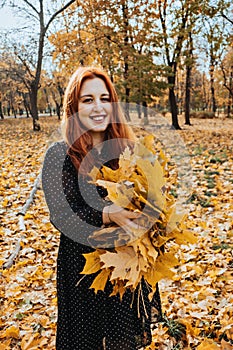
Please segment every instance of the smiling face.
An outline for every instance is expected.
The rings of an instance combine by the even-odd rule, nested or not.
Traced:
[[[96,145],[104,140],[104,134],[109,124],[111,119],[112,109],[112,105],[110,101],[110,94],[106,87],[105,82],[101,79],[97,77],[93,79],[88,79],[83,82],[80,92],[79,100],[78,105],[78,111],[79,119],[85,129],[87,129],[91,135],[93,139],[93,145]]]

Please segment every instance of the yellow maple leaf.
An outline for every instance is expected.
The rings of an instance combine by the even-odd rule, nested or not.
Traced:
[[[6,198],[2,201],[1,205],[3,208],[7,207],[9,202],[10,201]]]
[[[43,276],[46,280],[47,279],[51,278],[51,277],[53,274],[53,270],[49,270],[45,272],[44,271]]]
[[[147,184],[146,178],[141,175],[139,175],[134,172],[130,175],[129,180],[130,181],[134,183],[134,188],[137,194],[139,194],[145,197],[146,199],[148,187],[148,182]]]
[[[162,279],[167,278],[172,279],[174,273],[162,263],[161,262],[157,262],[147,271],[148,272],[144,274],[144,277],[151,286],[152,288],[156,286],[157,282],[158,282]]]
[[[32,214],[28,213],[26,213],[24,217],[25,221],[27,219],[33,219],[34,218]]]
[[[135,256],[134,248],[130,247],[124,246],[115,249],[115,252],[110,252],[108,251],[100,256],[100,261],[104,264],[103,267],[105,268],[109,268],[113,267],[117,269],[119,276],[114,277],[116,278],[120,278],[124,279],[125,273],[127,272],[127,268],[125,271],[125,266],[126,262],[127,262]],[[116,270],[115,273],[116,275]]]
[[[120,207],[125,208],[126,208],[132,203],[132,199],[134,195],[134,188],[132,187],[128,187],[124,184],[122,182],[121,184],[109,181],[101,180],[97,180],[96,184],[103,187],[107,189],[108,193],[108,199]]]
[[[11,325],[13,326],[8,327],[3,333],[1,336],[1,338],[17,338],[15,339],[19,338],[19,328],[17,326]]]
[[[140,169],[146,178],[148,183],[148,191],[147,196],[148,200],[153,201],[157,207],[161,210],[163,210],[165,206],[166,197],[163,194],[162,189],[166,182],[164,177],[163,170],[163,169],[158,160],[155,160],[154,164],[152,164],[149,160],[139,159],[137,161],[137,165]]]
[[[86,261],[85,265],[83,269],[80,273],[81,274],[92,274],[100,270],[100,269],[102,265],[100,259],[100,254],[101,254],[100,250],[95,250],[95,251],[90,253],[84,254],[82,255],[85,257]]]
[[[161,254],[157,259],[153,266],[151,266],[151,267],[144,276],[145,278],[153,288],[156,284],[158,282],[162,279],[167,278],[171,279],[174,275],[174,273],[169,269],[171,268],[177,265],[178,265],[178,261],[173,252],[166,252],[168,253]]]
[[[163,264],[167,267],[171,268],[178,265],[179,263],[178,259],[175,256],[175,251],[171,251],[160,255],[157,260],[158,263],[162,263]]]
[[[169,237],[164,237],[158,234],[156,234],[156,237],[151,236],[153,237],[152,238],[153,246],[159,248],[162,246],[168,241]],[[156,231],[155,233],[157,233]]]
[[[146,136],[145,137],[140,139],[138,143],[136,143],[134,149],[134,153],[138,158],[149,159],[152,161],[155,160],[156,156],[154,155],[156,154],[154,146],[154,139],[155,139],[154,135],[151,134]]]
[[[148,150],[150,150],[153,154],[154,152],[154,145],[155,139],[154,135],[150,134],[148,135],[147,135],[143,138],[142,142]]]
[[[162,213],[160,208],[152,204],[146,199],[142,196],[135,193],[136,200],[135,202],[139,201],[138,202],[137,207],[141,208],[140,207],[141,202],[142,203],[146,205],[143,208],[143,213],[146,215],[150,216],[154,218],[154,222],[155,221],[157,217],[158,219],[161,214]]]
[[[121,172],[121,169],[119,168],[115,170],[112,169],[108,167],[104,166],[101,169],[101,174],[102,178],[103,178],[107,181],[111,181],[117,183],[119,181]]]
[[[232,344],[228,342],[223,339],[221,341],[221,350],[232,350],[233,349],[233,345],[230,345]]]
[[[24,350],[34,349],[36,346],[38,350],[38,345],[40,341],[39,337],[38,339],[39,334],[38,332],[34,334],[27,334],[22,338],[21,345],[21,349]]]
[[[209,339],[205,339],[198,347],[197,345],[197,350],[220,350],[220,348],[213,340]]]
[[[119,294],[120,298],[120,300],[122,300],[125,290],[125,286],[123,281],[121,280],[114,280],[113,285],[113,289],[111,294],[110,295],[110,296],[114,296],[118,294]]]
[[[93,167],[91,171],[90,171],[88,175],[91,177],[94,183],[97,182],[95,181],[101,178],[101,177],[99,169],[97,167]]]
[[[184,218],[184,213],[178,213],[175,206],[173,206],[168,214],[168,219],[167,226],[166,230],[168,234],[169,233],[176,229],[180,223],[181,223]]]
[[[173,236],[177,244],[184,244],[182,243],[187,242],[193,244],[197,243],[197,238],[194,233],[188,230],[183,230],[182,232],[176,231],[175,231]]]
[[[7,339],[9,340],[6,340],[2,343],[0,345],[0,350],[10,350],[11,349],[10,345],[11,343],[11,339]]]
[[[110,270],[108,269],[102,269],[98,275],[95,278],[93,282],[90,287],[94,289],[95,293],[97,293],[99,289],[100,290],[103,291],[108,280],[110,274]]]
[[[142,252],[142,246],[145,246],[146,250],[147,250],[146,253],[142,253],[143,254],[141,255],[145,255],[149,256],[147,257],[152,259],[152,263],[153,262],[157,259],[158,253],[155,249],[147,233],[142,239],[141,242],[140,248],[141,252]]]
[[[194,336],[194,337],[199,335],[201,330],[199,328],[195,327],[192,326],[192,322],[190,320],[186,319],[182,319],[184,318],[178,320],[181,324],[185,325],[186,329],[186,333],[192,335],[190,336]]]

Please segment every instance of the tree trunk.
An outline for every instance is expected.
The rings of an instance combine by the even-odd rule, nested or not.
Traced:
[[[214,79],[214,68],[213,64],[211,64],[210,71],[210,83],[211,91],[212,107],[212,111],[215,113],[217,109],[215,94]]]
[[[25,104],[25,109],[27,118],[29,118],[29,113],[28,108]]]
[[[35,88],[34,83],[31,87],[30,96],[30,103],[31,111],[33,122],[33,129],[34,131],[38,131],[40,130],[40,126],[38,122],[39,119],[37,105],[37,92],[38,88]]]
[[[170,87],[172,88],[169,88],[169,96],[170,108],[172,116],[172,125],[176,130],[180,130],[181,129],[178,122],[178,111],[176,99],[174,89],[174,87]]]
[[[59,102],[58,99],[56,97],[55,93],[52,88],[52,90],[51,93],[56,106],[56,113],[58,117],[58,120],[62,119],[61,118],[61,109],[63,102],[64,90],[61,86],[59,82],[58,81],[57,88],[57,89],[59,93]]]
[[[70,1],[51,16],[46,26],[45,27],[44,18],[43,0],[39,0],[40,6],[40,10],[38,14],[39,15],[40,27],[40,33],[38,51],[37,60],[36,73],[34,81],[32,82],[30,94],[30,98],[32,114],[33,122],[33,129],[34,131],[38,131],[40,130],[40,126],[38,122],[39,117],[38,119],[37,98],[37,94],[39,87],[41,73],[43,57],[44,46],[45,36],[48,29],[50,25],[56,17],[73,3],[76,1],[74,0]]]
[[[140,118],[141,120],[141,112],[142,114],[141,109],[140,101],[138,101],[136,105],[137,112],[139,120]]]
[[[233,88],[232,90],[233,84],[233,65],[231,68],[230,78],[229,89],[230,87],[229,91],[228,102],[227,113],[227,117],[230,118],[231,116],[231,111],[233,103]]]
[[[46,88],[44,88],[45,98],[46,96],[46,102],[50,117],[51,115],[52,117],[52,109],[50,104],[49,99],[48,93]]]
[[[126,87],[125,90],[125,102],[126,100],[125,108],[125,112],[126,120],[129,121],[130,121],[129,106],[129,102],[130,88]]]
[[[31,115],[30,105],[28,101],[27,94],[25,93],[23,93],[23,100],[24,106],[26,113],[27,118],[29,118],[29,112]]]
[[[230,118],[231,116],[231,110],[232,100],[232,96],[230,92],[229,93],[228,97],[227,110],[227,118]]]
[[[190,110],[191,90],[191,77],[193,61],[193,40],[191,30],[189,33],[189,42],[188,59],[186,62],[186,77],[185,96],[185,124],[187,125],[191,125],[190,118]]]
[[[126,120],[129,121],[130,121],[129,109],[129,103],[130,89],[128,85],[128,74],[129,70],[128,57],[128,45],[129,41],[128,30],[129,23],[128,16],[128,5],[127,0],[122,4],[122,8],[124,27],[124,47],[123,51],[124,61],[124,73],[125,93],[125,101],[126,103],[125,108],[125,112]]]
[[[192,68],[191,65],[188,65],[186,68],[186,79],[185,96],[185,124],[187,125],[191,125],[190,118],[190,100],[191,82],[191,72]]]
[[[148,125],[149,124],[148,115],[147,102],[145,101],[142,102],[143,109],[144,121],[144,125]]]
[[[202,78],[202,85],[203,91],[202,89],[203,95],[202,102],[203,100],[202,110],[205,111],[207,109],[208,105],[208,101],[206,89],[206,86],[205,73],[203,73]]]
[[[0,115],[1,119],[4,119],[4,116],[2,108],[2,103],[0,100]]]
[[[177,130],[181,129],[178,122],[178,111],[176,98],[174,89],[175,85],[175,77],[174,75],[168,77],[169,91],[169,97],[170,109],[172,116],[172,126]]]
[[[60,104],[56,101],[55,100],[56,106],[56,113],[58,117],[58,120],[62,119],[61,118],[61,108]]]
[[[14,116],[14,118],[17,118],[16,111],[13,104],[12,103],[11,108],[12,112]]]

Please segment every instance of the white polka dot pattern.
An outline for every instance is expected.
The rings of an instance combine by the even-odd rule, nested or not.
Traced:
[[[49,208],[51,221],[61,233],[57,265],[57,280],[58,312],[56,346],[56,350],[136,350],[151,342],[151,335],[150,328],[152,303],[149,302],[148,295],[150,291],[147,285],[143,281],[142,286],[144,301],[138,304],[138,290],[133,294],[129,291],[125,292],[122,302],[118,296],[110,296],[113,287],[109,281],[104,291],[100,291],[96,294],[89,288],[95,276],[91,275],[84,277],[77,286],[77,282],[84,276],[79,274],[84,267],[85,261],[83,254],[94,250],[88,243],[88,235],[93,231],[94,227],[99,227],[103,224],[102,219],[102,210],[105,204],[103,198],[107,194],[105,190],[97,189],[93,184],[87,184],[83,187],[88,192],[84,195],[93,196],[95,203],[95,209],[86,204],[81,195],[75,169],[66,153],[66,146],[62,141],[50,147],[46,154],[42,174],[42,182],[46,200]],[[140,317],[137,316],[140,310]]]

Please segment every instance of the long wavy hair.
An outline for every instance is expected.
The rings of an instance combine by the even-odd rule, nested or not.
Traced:
[[[94,160],[90,151],[93,147],[93,142],[92,137],[89,131],[84,129],[78,117],[78,103],[82,86],[85,81],[89,79],[99,78],[103,80],[110,95],[110,100],[112,103],[112,113],[110,122],[105,132],[104,141],[112,139],[116,139],[113,144],[118,148],[115,154],[120,154],[131,141],[135,141],[135,136],[131,128],[127,124],[126,120],[118,102],[118,97],[112,82],[106,73],[101,69],[94,67],[79,67],[72,76],[65,91],[63,107],[63,114],[62,127],[63,137],[68,146],[68,153],[77,171],[81,170],[81,173],[86,174],[90,171],[94,164]],[[112,168],[116,168],[116,164],[114,160],[112,160],[112,165],[110,160],[110,165]],[[82,161],[85,156],[85,167],[80,167]]]

